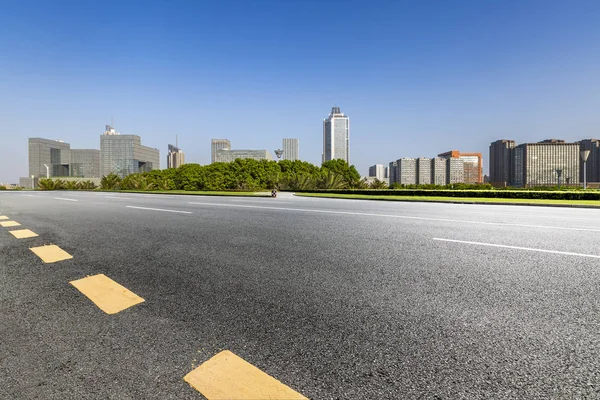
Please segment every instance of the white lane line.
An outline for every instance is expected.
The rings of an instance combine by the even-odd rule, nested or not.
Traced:
[[[54,197],[52,198],[57,200],[72,201],[76,201],[74,202],[80,201],[75,199],[65,198]]]
[[[270,201],[277,203],[292,203],[292,201],[278,200],[252,200],[234,199],[229,200],[233,202],[250,203],[254,203],[265,204]]]
[[[193,213],[188,211],[172,210],[167,209],[151,208],[146,207],[130,206],[125,206],[128,208],[139,209],[144,210],[159,211],[176,213],[191,214]]]
[[[515,246],[487,243],[467,241],[439,238],[433,238],[433,240],[465,244],[469,244],[473,245],[493,247],[504,248],[519,250],[540,252],[576,256],[592,258],[596,258],[600,259],[600,255],[596,255],[580,253],[567,252],[550,250],[533,248]]]
[[[111,196],[103,196],[103,198],[120,199],[131,200],[134,198],[127,197]]]
[[[261,206],[233,204],[228,204],[192,202],[187,202],[189,204],[230,207],[250,208],[263,209],[268,209],[286,211],[294,211],[320,213],[331,214],[369,216],[415,220],[419,220],[441,222],[464,223],[469,224],[497,226],[532,228],[577,231],[600,232],[600,229],[588,228],[561,227],[557,226],[536,225],[524,224],[505,223],[476,221],[464,220],[440,218],[423,217],[388,214],[369,213],[345,211],[321,210],[283,207]]]
[[[31,197],[37,197],[34,195],[26,194],[22,196]]]

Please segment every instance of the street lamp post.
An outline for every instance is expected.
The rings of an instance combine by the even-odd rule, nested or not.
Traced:
[[[583,189],[585,190],[587,187],[586,166],[586,162],[588,157],[590,153],[590,150],[581,150],[580,153],[581,158],[583,161]]]
[[[557,169],[554,171],[556,171],[558,178],[558,189],[560,189],[561,179],[560,181],[563,170],[561,169]]]
[[[46,169],[46,179],[49,179],[49,166],[46,164],[44,164],[44,166]]]
[[[35,189],[35,185],[34,184],[35,180],[34,177],[36,176],[32,175],[31,174],[32,188],[33,189]]]

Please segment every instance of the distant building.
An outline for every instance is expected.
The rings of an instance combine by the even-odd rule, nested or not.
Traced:
[[[464,171],[465,171],[463,159],[451,157],[446,159],[446,184],[464,183]]]
[[[108,124],[105,132],[100,138],[101,171],[102,177],[114,173],[123,178],[129,174],[145,172],[155,169],[160,169],[160,163],[159,150],[142,145],[140,136],[128,134],[119,134]]]
[[[350,164],[349,153],[349,118],[341,112],[340,107],[333,107],[331,112],[327,119],[324,120],[323,125],[323,147],[322,162],[329,161],[335,159],[341,159]]]
[[[417,184],[417,164],[416,159],[412,158],[402,158],[397,160],[397,181],[399,184],[406,185]]]
[[[377,180],[382,181],[387,181],[388,179],[388,168],[381,164],[377,164],[370,167],[369,168],[369,177],[375,177]]]
[[[248,158],[258,160],[272,160],[272,156],[268,150],[235,150],[221,149],[217,151],[215,157],[215,162],[232,162],[239,158],[242,159]]]
[[[444,153],[438,154],[438,157],[447,158],[458,158],[463,160],[463,165],[464,169],[463,174],[464,183],[468,183],[472,184],[483,183],[483,170],[482,153],[461,153],[455,149]]]
[[[447,184],[447,166],[446,168],[447,160],[441,157],[431,158],[431,183],[439,186],[443,186]]]
[[[432,178],[431,169],[431,159],[429,158],[421,157],[416,160],[416,167],[417,169],[416,174],[417,176],[416,183],[420,185],[429,184],[431,183],[431,176]]]
[[[389,163],[388,172],[388,177],[389,185],[391,185],[395,183],[398,183],[397,166],[397,161],[393,161]]]
[[[211,139],[211,163],[217,162],[216,159],[218,150],[230,150],[231,148],[231,142],[227,139]]]
[[[170,144],[168,145],[167,164],[167,168],[177,168],[185,163],[185,159],[183,151],[177,147]]]
[[[496,187],[503,187],[510,186],[512,181],[511,179],[513,172],[513,151],[515,147],[515,140],[498,140],[490,144],[489,151],[489,182]]]
[[[283,138],[283,153],[282,160],[288,160],[292,161],[299,160],[299,140],[295,138]]]
[[[35,177],[32,185],[36,186],[39,179],[48,177],[53,178],[67,178],[71,177],[86,178],[96,178],[100,177],[100,151],[96,149],[71,149],[70,144],[62,141],[39,138],[28,138],[28,154],[29,176],[20,178],[20,184],[25,187],[32,187],[31,176]]]
[[[587,160],[585,164],[586,170],[586,180],[589,184],[589,182],[600,183],[600,140],[596,139],[585,139],[580,142],[580,150],[590,150]],[[581,161],[580,181],[583,182],[583,161]]]
[[[549,139],[536,143],[526,143],[516,146],[514,150],[514,168],[513,172],[512,185],[519,187],[553,186],[558,184],[558,175],[557,170],[561,170],[561,184],[564,185],[578,186],[580,182],[580,142],[567,143],[563,140]]]

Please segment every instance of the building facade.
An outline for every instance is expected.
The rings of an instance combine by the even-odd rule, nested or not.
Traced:
[[[417,184],[422,185],[431,184],[432,173],[431,166],[431,158],[421,157],[416,160],[417,176]]]
[[[514,159],[513,186],[522,187],[549,186],[558,185],[559,179],[557,169],[561,171],[560,184],[567,186],[579,186],[580,182],[580,142],[568,143],[562,140],[550,139],[535,143],[527,143],[516,146],[514,150]]]
[[[446,168],[447,160],[441,157],[431,158],[431,183],[439,186],[443,186],[447,184],[447,177],[446,173],[447,167]]]
[[[168,145],[167,164],[167,168],[177,168],[185,163],[185,157],[183,151],[177,147],[171,144]]]
[[[381,164],[375,164],[377,165],[370,166],[369,169],[369,177],[373,177],[380,181],[384,181],[384,182],[388,180],[388,168]]]
[[[283,152],[282,159],[284,160],[288,160],[292,161],[299,160],[299,140],[296,138],[284,138],[282,145]]]
[[[476,184],[483,183],[483,162],[481,153],[461,153],[457,150],[454,150],[439,154],[438,157],[447,158],[458,158],[463,160],[463,177],[464,183]]]
[[[90,178],[96,178],[100,177],[100,154],[99,150],[93,149],[71,149],[70,144],[61,141],[38,138],[28,138],[28,153],[29,175],[25,178],[31,180],[31,175],[35,178],[58,177],[65,178],[69,177]]]
[[[221,149],[217,151],[215,157],[215,162],[232,162],[239,158],[242,159],[246,159],[246,158],[258,160],[272,160],[272,156],[268,150],[237,150]]]
[[[160,169],[160,161],[159,150],[142,145],[140,136],[127,134],[117,134],[112,127],[107,126],[106,132],[100,137],[101,174],[104,176],[114,173],[123,178],[128,175],[135,173],[147,172],[156,169]]]
[[[464,161],[460,158],[451,157],[446,159],[446,184],[449,185],[459,183],[464,183]]]
[[[231,150],[231,142],[227,139],[211,139],[211,163],[217,162],[216,159],[218,150]]]
[[[322,162],[329,161],[335,159],[341,159],[350,164],[349,151],[349,117],[342,113],[339,107],[333,107],[331,112],[328,117],[323,123],[323,147]]]
[[[413,185],[417,183],[417,162],[415,158],[401,158],[396,161],[397,165],[396,172],[397,170],[397,183],[404,185]]]
[[[513,151],[515,147],[515,140],[498,140],[490,144],[489,151],[489,183],[497,187],[505,187],[511,185],[514,166],[513,163]]]
[[[390,162],[387,171],[388,169],[388,181],[389,185],[391,185],[395,183],[398,183],[397,176],[397,161],[392,161],[393,162]]]

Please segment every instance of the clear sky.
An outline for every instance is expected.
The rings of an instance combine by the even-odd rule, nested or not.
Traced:
[[[161,150],[161,167],[166,167],[166,150],[177,134],[187,162],[210,163],[210,138],[229,138],[233,148],[277,149],[284,137],[300,138],[300,158],[319,165],[322,151],[322,122],[335,104],[350,117],[350,161],[366,176],[369,164],[386,163],[401,157],[433,156],[452,149],[483,152],[486,174],[489,142],[503,138],[532,142],[555,137],[571,141],[600,136],[600,0],[401,1],[254,0],[176,1],[2,0],[0,8],[0,182],[18,182],[18,177],[27,175],[27,137],[62,139],[75,148],[99,148],[99,137],[113,117],[117,131],[141,135],[144,144]]]

